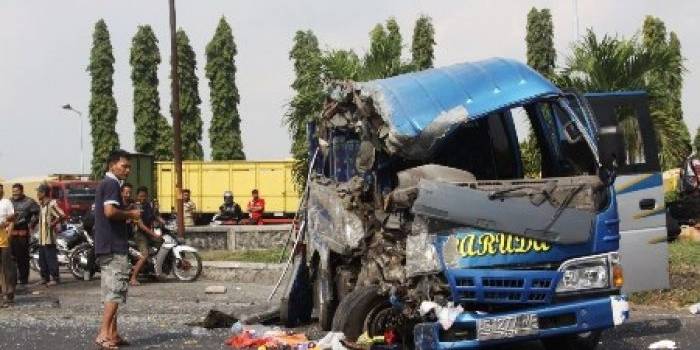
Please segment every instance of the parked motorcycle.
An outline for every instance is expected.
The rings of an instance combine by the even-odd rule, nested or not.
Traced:
[[[158,279],[165,278],[172,273],[179,281],[195,281],[200,275],[202,271],[202,260],[195,248],[183,244],[167,229],[156,228],[155,230],[161,234],[162,242],[157,246],[150,247],[147,262],[140,275]],[[89,241],[78,246],[73,251],[69,261],[71,271],[77,279],[87,279],[92,278],[99,268],[95,262],[94,253],[94,243],[92,237],[88,235]],[[129,258],[133,266],[140,259],[141,255],[134,243],[130,241]]]
[[[74,249],[77,246],[85,241],[83,233],[84,231],[80,222],[73,222],[66,224],[64,229],[57,233],[56,238],[57,258],[59,267],[69,265],[69,257]],[[39,232],[37,231],[32,234],[29,247],[30,253],[30,268],[36,271],[40,271],[39,262]]]

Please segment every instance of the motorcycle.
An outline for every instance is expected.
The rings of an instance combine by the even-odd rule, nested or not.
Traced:
[[[194,281],[202,274],[202,261],[197,250],[190,246],[182,244],[168,229],[155,228],[163,240],[159,245],[150,247],[147,262],[140,275],[157,279],[163,279],[172,273],[178,280],[187,282]],[[69,259],[70,269],[74,276],[79,279],[91,279],[99,270],[94,257],[94,240],[88,235],[89,241],[82,244],[74,249]],[[130,241],[129,252],[129,259],[133,266],[142,256],[134,243]]]
[[[76,247],[84,241],[82,225],[78,222],[72,222],[67,224],[63,230],[57,233],[56,238],[57,258],[59,267],[69,265],[69,257],[74,249]],[[37,231],[31,235],[29,246],[30,254],[30,268],[35,271],[40,272],[39,261],[39,232]]]

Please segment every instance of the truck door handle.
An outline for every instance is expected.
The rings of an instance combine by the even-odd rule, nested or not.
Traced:
[[[655,199],[649,198],[644,198],[646,199],[641,199],[639,202],[639,206],[640,210],[651,210],[655,208]]]

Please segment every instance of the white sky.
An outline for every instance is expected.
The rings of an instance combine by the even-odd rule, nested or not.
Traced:
[[[435,1],[421,0],[388,1],[380,0],[330,1],[276,1],[178,0],[178,25],[186,30],[197,55],[204,134],[205,157],[209,156],[208,131],[210,116],[208,83],[203,73],[205,45],[210,40],[220,16],[225,15],[232,27],[238,48],[236,81],[241,97],[242,136],[247,157],[252,160],[288,158],[290,141],[281,119],[292,92],[293,71],[288,55],[296,29],[311,29],[317,34],[323,48],[352,48],[362,55],[368,47],[368,32],[377,23],[393,15],[401,26],[407,58],[414,21],[420,13],[431,15],[436,31],[436,66],[499,56],[525,60],[525,16],[532,6],[550,8],[553,14],[558,61],[562,64],[576,35],[574,0],[544,1],[505,0],[474,1],[470,0]],[[63,172],[77,172],[80,168],[78,119],[59,107],[67,102],[84,113],[86,164],[88,170],[91,150],[88,130],[89,76],[86,72],[94,23],[104,17],[110,30],[115,59],[114,93],[119,109],[117,129],[123,149],[133,150],[132,92],[128,60],[132,38],[139,24],[150,24],[158,37],[163,61],[159,69],[162,112],[168,116],[169,94],[169,49],[167,0],[60,0],[2,0],[0,4],[0,177],[7,178]],[[677,32],[682,43],[687,69],[683,99],[684,115],[692,134],[700,124],[700,25],[700,1],[578,0],[579,33],[591,26],[597,32],[631,36],[639,30],[645,15],[652,14],[661,18],[669,29]]]

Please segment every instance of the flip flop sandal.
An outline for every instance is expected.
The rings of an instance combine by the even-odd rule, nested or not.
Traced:
[[[132,345],[128,341],[120,337],[117,337],[116,340],[116,345],[119,346],[127,346]]]
[[[98,347],[98,349],[103,350],[115,350],[119,349],[119,345],[110,340],[106,339],[98,339],[94,341],[96,342],[95,343]]]

